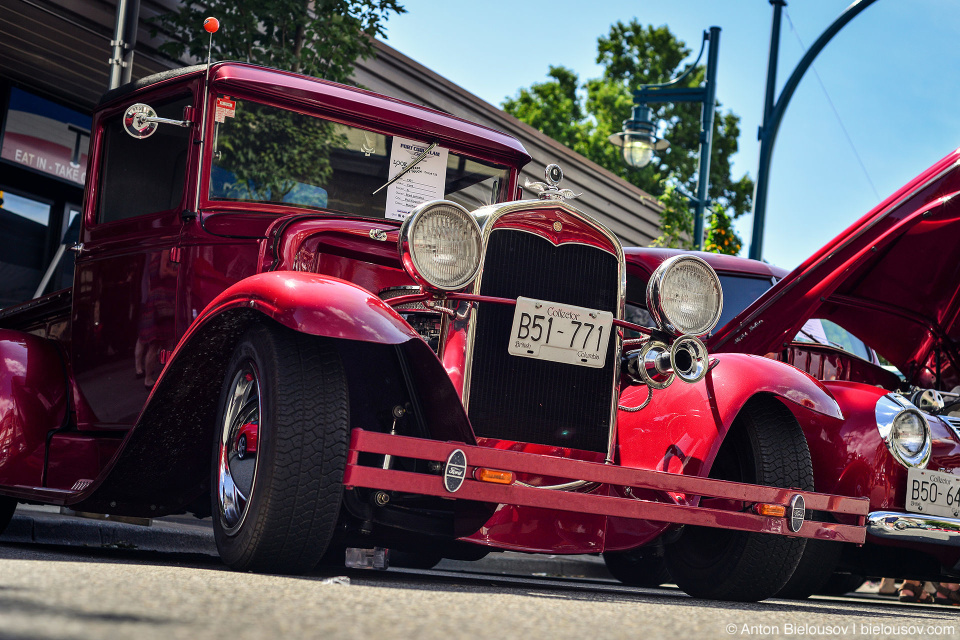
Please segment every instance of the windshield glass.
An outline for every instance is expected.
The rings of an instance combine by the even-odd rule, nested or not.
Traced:
[[[453,153],[438,145],[428,151],[424,158],[391,185],[381,188],[425,151],[432,141],[421,141],[381,134],[254,102],[219,96],[216,101],[215,124],[209,198],[223,201],[265,202],[331,210],[355,215],[403,220],[416,205],[429,200],[446,199],[459,203],[470,210],[507,199],[509,172],[507,167]]]
[[[874,352],[861,340],[845,329],[829,320],[821,319],[809,319],[795,337],[795,342],[829,345],[843,350],[866,360],[879,364]]]

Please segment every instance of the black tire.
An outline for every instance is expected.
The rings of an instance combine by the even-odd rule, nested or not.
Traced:
[[[818,590],[816,593],[821,595],[840,596],[857,590],[866,580],[865,576],[856,574],[844,573],[839,573],[835,572]]]
[[[763,600],[776,594],[790,578],[805,548],[805,539],[760,533],[687,526],[676,542],[665,546],[667,567],[675,583],[689,595],[699,598],[748,602]],[[795,487],[808,490],[813,488],[812,465],[804,434],[791,413],[778,401],[765,397],[755,397],[743,407],[721,447],[709,477],[777,487]]]
[[[656,587],[672,581],[664,556],[664,547],[660,545],[651,545],[626,551],[610,552],[604,552],[602,555],[607,568],[614,578],[627,585],[639,587]]]
[[[789,599],[805,599],[814,594],[823,592],[821,590],[834,574],[835,569],[839,563],[842,550],[841,543],[828,541],[809,539],[799,563],[789,581],[777,593],[775,597]]]
[[[0,535],[4,532],[12,519],[17,506],[17,501],[16,499],[4,496],[0,496]]]
[[[333,538],[342,499],[342,483],[348,446],[349,406],[346,379],[339,355],[329,341],[301,334],[277,325],[258,325],[246,333],[236,347],[223,384],[213,447],[212,482],[212,504],[215,539],[222,561],[236,570],[290,574],[307,572],[317,565]],[[242,454],[236,449],[240,428],[249,429],[252,423],[256,428],[256,450]]]

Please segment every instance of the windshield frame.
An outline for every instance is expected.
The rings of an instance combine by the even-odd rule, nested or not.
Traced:
[[[351,212],[286,203],[249,200],[229,200],[214,198],[210,195],[216,125],[214,114],[217,98],[226,95],[236,101],[249,101],[311,117],[316,117],[333,124],[356,128],[389,137],[397,136],[419,140],[431,137],[452,154],[487,164],[496,164],[503,168],[506,178],[497,199],[499,203],[510,201],[516,192],[521,164],[491,150],[468,145],[447,135],[426,128],[416,129],[404,125],[400,118],[394,123],[368,119],[352,112],[345,118],[343,113],[328,105],[312,104],[308,105],[276,98],[271,95],[234,86],[224,87],[213,83],[208,98],[206,138],[203,146],[199,185],[199,207],[202,212],[240,212],[273,215],[306,214],[365,220],[375,220],[379,223],[400,225],[403,221],[382,217],[373,217]]]

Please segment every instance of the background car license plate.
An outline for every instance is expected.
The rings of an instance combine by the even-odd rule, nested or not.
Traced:
[[[960,476],[942,472],[916,469],[909,469],[906,492],[906,509],[911,512],[948,517],[960,517]]]
[[[508,350],[512,355],[597,368],[603,368],[612,325],[613,313],[521,297],[517,301]]]

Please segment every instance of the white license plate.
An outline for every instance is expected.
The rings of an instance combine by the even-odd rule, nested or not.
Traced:
[[[513,355],[589,367],[603,368],[612,327],[613,313],[574,306],[520,297],[517,302],[510,337],[508,352]]]
[[[942,472],[916,469],[909,469],[906,491],[906,509],[910,512],[949,517],[960,517],[960,476]]]

